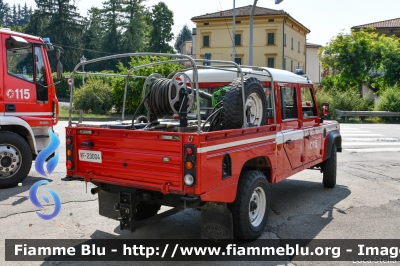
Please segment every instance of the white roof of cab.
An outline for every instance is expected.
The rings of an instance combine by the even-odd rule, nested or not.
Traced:
[[[268,71],[272,76],[274,82],[291,83],[312,84],[311,80],[288,71],[284,70],[262,67],[258,67],[254,69],[250,68],[242,68],[243,74],[253,76],[262,81],[271,81],[270,74],[269,76]],[[238,77],[237,70],[236,68],[227,68],[226,70],[214,69],[198,69],[198,79],[199,83],[227,82],[231,82]],[[185,72],[193,81],[193,69]]]
[[[24,38],[28,38],[43,42],[43,40],[39,37],[22,33],[13,31],[8,28],[1,28],[0,31],[0,33],[11,34],[9,35],[18,36]]]

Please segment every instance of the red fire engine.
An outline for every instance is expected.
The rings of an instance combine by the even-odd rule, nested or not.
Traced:
[[[53,50],[53,46],[48,38],[42,39],[37,37],[16,32],[3,28],[0,32],[1,43],[0,48],[0,61],[4,63],[0,65],[2,81],[0,88],[0,188],[4,188],[14,186],[23,181],[30,171],[32,162],[41,150],[49,144],[49,130],[58,122],[58,103],[53,80],[47,55],[47,51]],[[58,60],[58,75],[61,75],[61,64]],[[57,61],[61,51],[57,50]]]
[[[149,65],[134,67],[126,76],[126,80],[133,78],[144,78],[143,100],[139,110],[144,106],[147,111],[147,117],[135,117],[130,121],[99,123],[74,123],[70,117],[69,125],[66,129],[67,173],[65,180],[80,180],[97,185],[91,192],[98,195],[100,215],[119,220],[121,229],[133,230],[187,208],[201,209],[202,237],[214,239],[234,238],[255,239],[264,231],[267,221],[270,198],[269,186],[305,169],[316,168],[323,172],[323,185],[331,189],[336,183],[336,153],[341,151],[341,137],[339,133],[339,124],[335,121],[323,121],[316,100],[313,85],[309,79],[283,70],[260,67],[243,67],[231,62],[210,60],[206,65],[199,65],[203,60],[196,60],[184,55],[160,55],[173,57],[169,62],[188,62],[192,68],[173,73],[165,78],[156,73],[146,77],[136,76],[135,70],[166,62],[156,62]],[[74,72],[82,65],[125,56],[118,55],[88,61],[77,65]],[[174,207],[166,212],[158,213],[161,205]],[[127,55],[128,56],[159,55],[147,53]],[[323,104],[323,109],[326,116],[329,105]],[[125,91],[130,90],[126,82]]]

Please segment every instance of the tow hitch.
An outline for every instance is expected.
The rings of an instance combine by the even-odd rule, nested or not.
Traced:
[[[119,215],[117,219],[120,221],[120,230],[129,230],[133,232],[141,227],[155,223],[184,209],[180,207],[176,207],[146,219],[137,219],[135,213],[138,211],[137,206],[140,202],[137,201],[137,196],[135,192],[120,192],[119,195],[120,202],[114,204],[114,210],[118,212]]]

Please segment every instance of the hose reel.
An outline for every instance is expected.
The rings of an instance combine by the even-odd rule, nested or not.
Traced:
[[[193,84],[190,78],[184,73],[178,72],[170,79],[164,78],[160,75],[155,73],[149,76],[146,80],[143,88],[142,95],[143,98],[147,97],[144,102],[144,106],[150,114],[160,117],[177,114],[181,111],[180,92],[183,88],[186,99],[187,113],[192,108],[194,100],[194,90],[188,89],[187,84],[190,84],[190,88],[193,88]]]

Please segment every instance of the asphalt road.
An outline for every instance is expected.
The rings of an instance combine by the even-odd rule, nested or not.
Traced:
[[[338,154],[338,167],[337,184],[334,189],[327,189],[322,186],[322,175],[319,171],[309,170],[304,171],[271,187],[271,209],[267,227],[261,238],[270,239],[386,239],[400,239],[400,193],[400,125],[376,125],[342,124],[343,152]],[[83,182],[63,182],[59,179],[65,176],[65,135],[64,128],[67,122],[60,122],[56,129],[60,131],[61,146],[60,150],[61,158],[56,170],[47,179],[52,181],[50,188],[58,193],[62,202],[62,210],[58,216],[48,221],[41,220],[36,214],[37,208],[33,206],[28,197],[28,192],[33,183],[43,179],[32,167],[29,177],[20,186],[0,191],[0,265],[122,265],[118,262],[87,262],[83,263],[31,262],[4,262],[4,239],[34,239],[38,238],[65,239],[153,239],[201,239],[200,224],[200,212],[189,209],[165,219],[158,223],[140,229],[133,233],[119,230],[119,222],[98,216],[97,196],[90,195],[91,184],[86,187]],[[338,265],[332,262],[241,262],[233,263],[229,262],[207,263],[222,265],[292,265]],[[149,265],[162,264],[154,262],[141,263],[137,265],[147,264]],[[351,265],[353,262],[341,262],[340,265]],[[175,262],[172,264],[188,264],[185,262]]]

